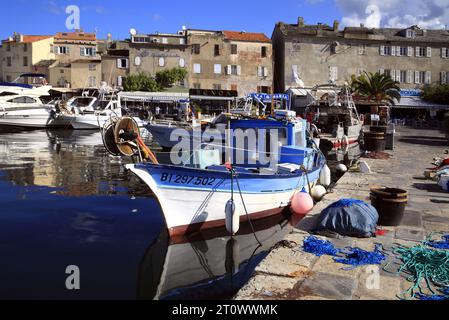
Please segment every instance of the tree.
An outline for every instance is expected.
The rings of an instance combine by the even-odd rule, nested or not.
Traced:
[[[156,73],[156,81],[161,87],[165,88],[169,87],[176,83],[183,81],[187,75],[187,71],[185,69],[181,68],[171,68],[173,69],[163,70]]]
[[[429,101],[430,102],[444,104],[448,104],[449,102],[449,86],[448,84],[444,85],[440,85],[437,84],[433,85],[428,85],[423,88],[422,96],[423,100]]]
[[[136,75],[131,75],[127,77],[123,80],[123,87],[125,91],[134,91],[157,92],[162,90],[161,87],[151,75],[143,73],[140,73]]]
[[[351,83],[351,88],[356,94],[361,96],[370,101],[374,101],[380,104],[387,102],[391,105],[395,105],[394,104],[401,99],[399,83],[395,81],[389,76],[384,74],[376,73],[366,73],[366,72],[358,77],[353,76]]]
[[[157,92],[162,91],[167,88],[178,82],[184,80],[187,75],[187,70],[180,68],[174,68],[157,72],[155,77],[152,76],[143,72],[136,75],[131,75],[127,77],[123,80],[123,87],[125,91],[134,91]]]

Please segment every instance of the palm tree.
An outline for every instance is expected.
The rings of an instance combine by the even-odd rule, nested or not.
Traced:
[[[382,74],[378,72],[373,74],[374,73],[366,73],[366,72],[358,77],[353,77],[351,83],[351,87],[354,92],[370,101],[374,101],[380,104],[387,102],[391,105],[394,105],[401,99],[399,83],[395,81],[388,75]]]

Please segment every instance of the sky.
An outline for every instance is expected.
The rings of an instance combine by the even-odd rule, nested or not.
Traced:
[[[217,30],[244,30],[248,32],[262,32],[270,37],[276,22],[296,23],[298,16],[303,16],[306,23],[313,24],[319,22],[332,24],[335,19],[340,19],[342,26],[357,26],[363,23],[369,27],[402,27],[417,24],[425,28],[444,28],[449,25],[449,0],[280,0],[208,0],[130,0],[126,1],[108,0],[8,0],[2,2],[2,9],[0,13],[0,37],[4,39],[16,32],[27,34],[47,35],[60,31],[68,31],[66,24],[67,17],[66,8],[72,4],[80,8],[80,27],[87,32],[97,32],[99,38],[105,38],[109,32],[115,40],[129,37],[129,31],[132,27],[140,33],[166,32],[173,33],[184,27]]]

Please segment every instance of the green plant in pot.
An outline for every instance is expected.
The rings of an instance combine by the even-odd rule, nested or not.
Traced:
[[[194,109],[195,115],[197,119],[201,119],[202,112],[202,108],[198,105],[194,105]]]

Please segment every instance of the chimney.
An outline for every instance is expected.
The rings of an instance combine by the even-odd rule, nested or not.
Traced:
[[[339,29],[339,22],[338,20],[334,20],[333,26],[333,30],[336,31],[340,30]]]
[[[304,18],[302,17],[298,17],[298,19],[297,23],[298,27],[304,27],[305,23],[304,25]]]

